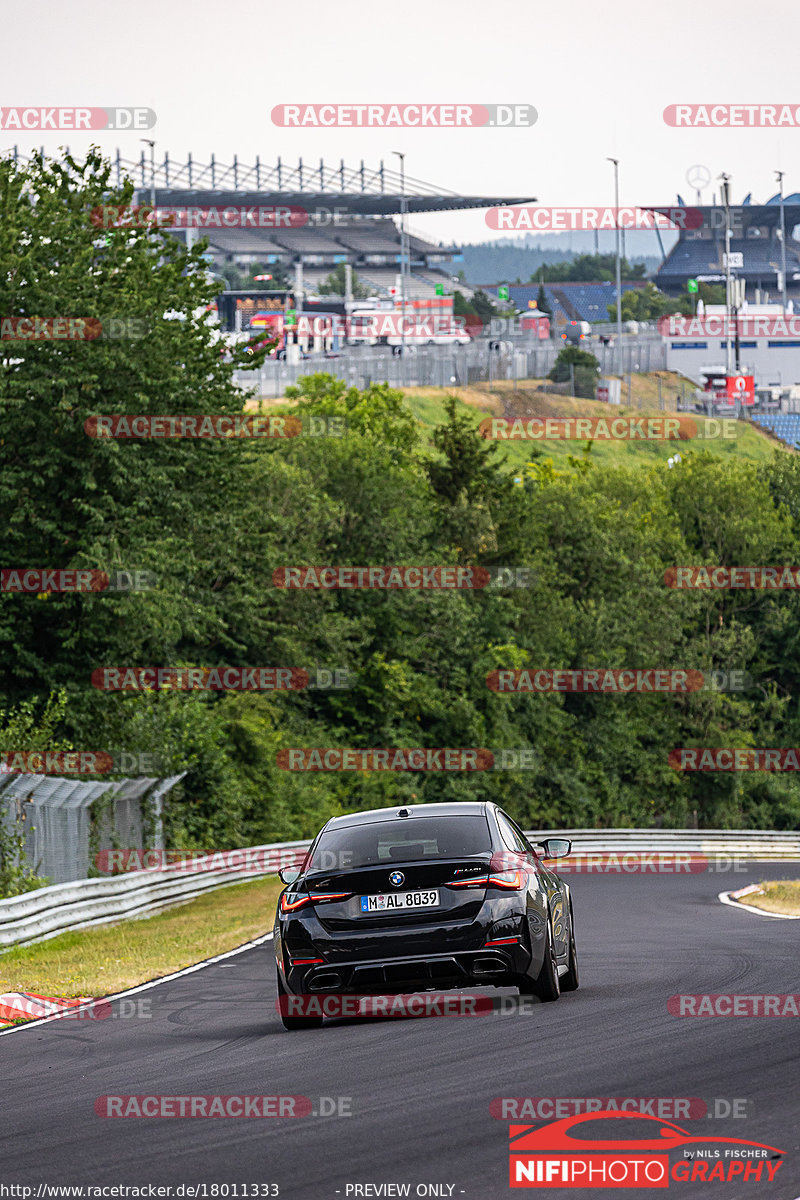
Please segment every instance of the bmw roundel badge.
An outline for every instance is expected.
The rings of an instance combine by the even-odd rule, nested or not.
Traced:
[[[393,871],[390,876],[390,881],[393,886],[399,887],[404,883],[405,877],[403,873],[399,871]]]

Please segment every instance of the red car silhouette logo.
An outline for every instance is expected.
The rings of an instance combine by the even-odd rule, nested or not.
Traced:
[[[560,1152],[584,1153],[594,1151],[653,1151],[666,1152],[686,1146],[707,1142],[734,1144],[755,1147],[783,1154],[781,1150],[765,1144],[747,1140],[710,1135],[703,1137],[692,1136],[687,1130],[653,1116],[616,1110],[601,1110],[588,1116],[584,1114],[574,1115],[538,1128],[530,1126],[510,1125],[510,1149],[513,1153]],[[651,1138],[617,1139],[592,1139],[571,1133],[573,1126],[589,1127],[593,1121],[622,1119],[648,1121],[655,1127]]]

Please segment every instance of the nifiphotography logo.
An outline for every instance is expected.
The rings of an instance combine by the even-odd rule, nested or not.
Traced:
[[[783,1151],[768,1145],[743,1139],[693,1135],[681,1127],[656,1117],[611,1109],[573,1116],[538,1127],[512,1124],[509,1129],[509,1182],[511,1187],[592,1188],[668,1188],[671,1182],[772,1182],[782,1164]],[[607,1136],[614,1130],[606,1122],[625,1121],[618,1137]],[[670,1154],[681,1150],[682,1157],[670,1163]],[[631,1125],[636,1125],[638,1136],[630,1136]]]

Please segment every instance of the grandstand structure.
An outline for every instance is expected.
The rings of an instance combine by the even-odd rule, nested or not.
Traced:
[[[165,159],[153,167],[143,153],[137,162],[116,158],[117,179],[132,176],[137,184],[135,202],[167,208],[293,208],[305,210],[308,220],[293,228],[210,228],[199,231],[209,241],[208,252],[214,264],[232,263],[238,266],[282,264],[290,273],[301,263],[305,288],[312,293],[337,265],[349,262],[363,284],[378,296],[388,297],[396,287],[401,265],[401,232],[395,220],[402,215],[476,209],[531,202],[532,197],[466,196],[398,173],[380,162],[377,168],[346,167],[342,159],[338,166],[282,163],[243,165],[235,155],[232,164],[222,165],[212,155],[209,163],[199,164],[189,155],[183,164]],[[407,225],[408,247],[406,294],[408,301],[434,297],[439,287],[449,294],[453,289],[453,266],[464,261],[457,247],[435,244]],[[174,236],[193,242],[195,230],[174,230]],[[460,284],[461,291],[469,297],[471,289]]]
[[[550,308],[554,325],[557,331],[571,321],[584,321],[594,324],[610,321],[609,306],[616,306],[616,284],[607,282],[565,282],[544,284],[545,297]],[[528,310],[530,300],[536,302],[539,294],[539,283],[531,283],[523,285],[508,285],[509,301],[521,310]],[[621,293],[646,286],[646,279],[621,283]],[[498,285],[481,285],[482,290],[493,299],[497,300]]]
[[[400,226],[394,222],[400,215],[489,208],[534,202],[535,196],[466,196],[396,172],[380,161],[378,167],[347,167],[342,159],[337,166],[304,163],[301,158],[295,167],[278,158],[273,166],[262,162],[258,156],[252,166],[240,162],[236,154],[228,165],[218,161],[213,153],[206,163],[196,161],[190,152],[182,162],[165,153],[162,162],[151,160],[143,149],[138,159],[126,159],[118,149],[111,159],[111,179],[119,189],[131,178],[135,186],[133,204],[166,209],[269,209],[292,208],[305,210],[309,218],[302,225],[288,229],[243,227],[170,230],[179,239],[192,244],[199,234],[209,239],[208,253],[211,264],[283,264],[290,273],[302,264],[304,285],[311,292],[339,263],[349,263],[376,296],[388,297],[396,287],[402,259]],[[458,247],[435,244],[407,225],[406,295],[410,301],[435,297],[438,287],[452,293],[453,265],[464,261]],[[10,153],[15,162],[28,160],[15,145]],[[469,298],[473,290],[459,282],[459,290]]]
[[[746,204],[730,207],[731,235],[730,247],[732,258],[732,275],[745,281],[747,298],[759,304],[780,299],[782,262],[780,195],[775,195],[764,204]],[[725,208],[721,206],[698,206],[694,209],[702,215],[702,224],[693,229],[680,229],[677,241],[656,273],[655,283],[664,292],[672,295],[683,291],[689,278],[710,283],[725,283]],[[796,299],[800,296],[800,243],[791,236],[795,228],[800,225],[800,193],[794,193],[783,200],[783,216],[786,234],[787,295]]]
[[[204,230],[201,235],[208,238],[208,252],[215,264],[232,263],[240,268],[260,263],[267,266],[281,264],[291,273],[298,264],[302,264],[304,285],[312,293],[338,264],[349,263],[357,274],[360,283],[377,295],[389,295],[391,288],[396,286],[401,260],[401,233],[390,218],[353,217],[345,224],[341,223],[330,229],[299,228],[291,230]],[[426,298],[436,294],[436,287],[444,285],[447,292],[452,291],[453,265],[464,261],[457,249],[436,245],[420,236],[409,235],[406,292],[409,299]]]

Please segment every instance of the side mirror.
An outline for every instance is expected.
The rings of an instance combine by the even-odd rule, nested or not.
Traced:
[[[286,867],[279,870],[278,875],[281,881],[285,884],[289,885],[295,882],[300,878],[301,872],[298,868]]]
[[[549,838],[536,844],[543,848],[543,857],[550,859],[557,859],[567,856],[571,851],[572,845],[570,840],[563,838]]]

